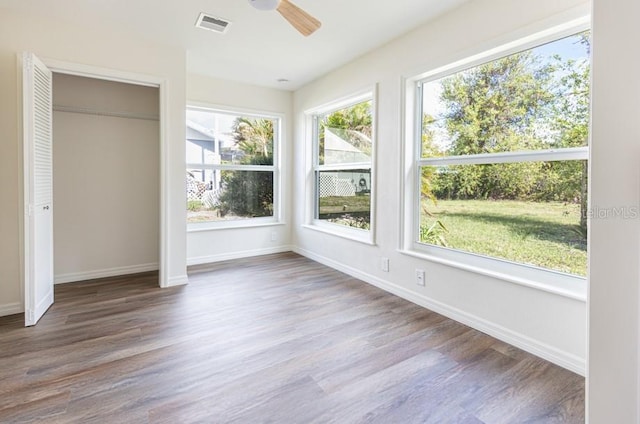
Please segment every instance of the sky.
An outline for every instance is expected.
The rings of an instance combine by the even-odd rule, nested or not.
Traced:
[[[542,56],[550,57],[557,54],[566,59],[585,59],[587,56],[586,47],[580,43],[578,36],[570,36],[541,46],[534,49],[536,53]]]

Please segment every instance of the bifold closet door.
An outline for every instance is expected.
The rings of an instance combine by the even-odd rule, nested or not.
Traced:
[[[23,102],[24,170],[24,270],[25,326],[34,326],[54,302],[53,280],[53,224],[52,143],[52,73],[34,54],[26,52],[23,55]]]

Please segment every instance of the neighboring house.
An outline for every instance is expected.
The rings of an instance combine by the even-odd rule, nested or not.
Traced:
[[[187,131],[186,136],[186,164],[196,164],[201,163],[213,165],[221,163],[220,149],[221,145],[220,140],[215,137],[212,131],[203,126],[188,120],[186,122]],[[188,194],[191,200],[193,190],[199,192],[203,190],[192,189],[190,186],[193,181],[197,181],[203,183],[208,191],[219,188],[221,179],[220,170],[206,169],[197,168],[188,165],[188,175],[192,178],[188,178]]]
[[[368,163],[371,159],[371,152],[372,144],[370,139],[360,132],[347,130],[336,128],[325,128],[324,149],[324,158],[325,164],[343,164]]]
[[[340,171],[336,172],[324,172],[320,174],[320,197],[341,196],[354,196],[358,194],[366,194],[370,192],[371,184],[371,176],[369,172],[364,172],[371,162],[371,150],[372,144],[370,139],[360,132],[334,128],[325,128],[324,141],[324,164],[328,165],[335,164],[350,164],[354,165],[363,164],[363,170],[355,169],[351,172]]]
[[[242,159],[244,158],[245,154],[242,150],[237,149],[234,147],[222,147],[220,153],[221,160],[225,163],[236,164],[241,163]]]

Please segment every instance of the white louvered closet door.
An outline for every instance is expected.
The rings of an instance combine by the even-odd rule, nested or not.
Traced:
[[[25,326],[34,326],[53,303],[53,216],[52,203],[53,199],[52,168],[52,73],[34,54],[28,52],[23,54],[23,96],[24,148],[24,172],[25,226],[24,230],[25,264]]]

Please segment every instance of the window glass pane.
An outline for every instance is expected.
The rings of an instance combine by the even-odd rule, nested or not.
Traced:
[[[420,222],[418,241],[422,242],[582,276],[586,275],[587,255],[586,227],[587,205],[587,161],[558,161],[554,162],[531,162],[483,165],[458,165],[422,168]]]
[[[423,84],[422,149],[422,157],[460,155],[584,146],[588,139],[589,103],[589,33],[585,32],[549,43],[534,49],[512,55],[459,72],[440,79]]]
[[[196,164],[236,164],[259,165],[273,165],[274,132],[277,120],[268,118],[261,118],[231,114],[189,109],[187,113],[186,162]]]
[[[370,209],[371,169],[360,169],[358,170],[330,171],[320,171],[316,173],[318,187],[317,200],[317,219],[333,223],[366,230],[370,229]]]
[[[235,116],[234,115],[230,133],[232,142],[226,142],[221,149],[222,163],[231,164],[266,165],[273,165],[273,159],[274,131],[275,120],[270,119]]]
[[[204,222],[215,221],[220,219],[218,211],[214,206],[216,203],[216,197],[220,187],[221,177],[220,171],[216,170],[202,169],[187,169],[187,222]]]
[[[188,222],[204,222],[230,220],[273,216],[273,200],[274,196],[273,171],[240,171],[218,170],[196,170],[190,169],[187,173],[187,217]]]
[[[365,101],[318,117],[318,161],[319,165],[351,164],[356,163],[367,164],[371,163],[372,145],[372,126],[371,101]]]
[[[220,143],[215,134],[215,123],[214,114],[210,112],[195,110],[187,110],[186,157],[186,163],[201,164],[220,164]]]

